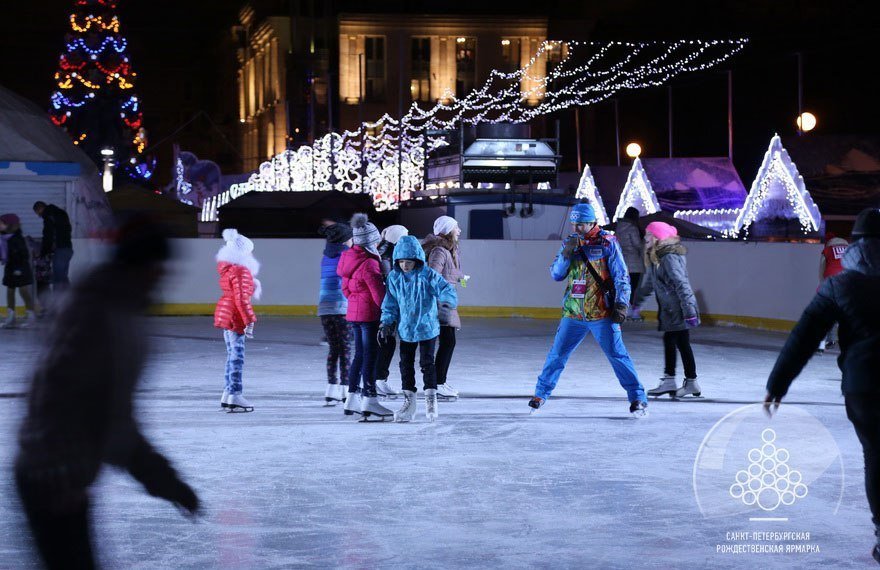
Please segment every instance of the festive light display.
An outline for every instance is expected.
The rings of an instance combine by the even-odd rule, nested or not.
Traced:
[[[101,148],[113,148],[118,164],[124,165],[126,173],[135,178],[148,179],[154,171],[155,161],[144,156],[148,141],[137,97],[132,93],[137,75],[133,72],[126,52],[128,45],[126,39],[119,35],[120,23],[115,13],[117,2],[110,0],[75,0],[73,12],[69,18],[71,30],[65,42],[65,52],[59,57],[58,70],[54,76],[58,88],[50,97],[50,118],[57,125],[65,129],[76,144],[85,150],[97,164],[101,164],[100,153]],[[118,122],[109,121],[112,116],[119,116]]]
[[[660,206],[640,159],[636,157],[630,171],[613,218],[615,222],[622,217],[629,207],[635,207],[642,216],[652,214],[660,211]]]
[[[459,123],[470,124],[507,122],[520,123],[573,106],[586,106],[602,101],[625,89],[637,89],[661,85],[679,74],[708,69],[731,57],[745,47],[747,39],[705,41],[691,40],[640,42],[543,42],[537,52],[523,68],[510,73],[492,70],[484,84],[460,99],[447,90],[433,107],[423,110],[415,100],[404,116],[398,120],[386,114],[377,121],[363,123],[357,130],[329,134],[315,141],[308,153],[286,151],[262,164],[246,183],[236,185],[205,203],[201,216],[202,221],[216,221],[219,207],[249,191],[279,191],[336,190],[371,193],[376,210],[394,209],[422,187],[425,155],[433,149],[447,144],[443,139],[428,133],[455,128]],[[539,77],[534,72],[537,63],[559,48],[564,55],[563,59]]]
[[[676,211],[673,215],[675,218],[690,222],[709,229],[717,231],[727,238],[736,238],[735,226],[736,220],[742,210],[741,208],[730,208],[728,209],[718,209],[684,210]]]
[[[608,217],[601,195],[599,193],[590,169],[589,165],[586,165],[582,173],[575,195],[576,199],[586,200],[593,206],[597,216],[597,220],[600,226],[604,226],[610,223]]]
[[[818,232],[821,222],[821,213],[807,190],[797,168],[784,148],[778,135],[774,135],[743,207],[735,223],[734,230],[738,236],[743,236],[754,222],[766,219],[798,219],[804,234]]]

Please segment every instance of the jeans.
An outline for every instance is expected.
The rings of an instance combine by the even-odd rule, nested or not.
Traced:
[[[350,322],[355,342],[355,352],[348,378],[348,393],[357,392],[362,383],[362,394],[366,397],[376,397],[376,387],[375,366],[378,344],[377,336],[379,325],[378,321],[372,322]]]
[[[78,501],[70,501],[70,505],[62,509],[57,508],[55,501],[49,493],[39,485],[30,484],[26,475],[16,471],[16,484],[35,545],[46,568],[50,570],[61,569],[70,569],[83,570],[96,568],[92,547],[88,496],[85,490],[75,491],[81,495]]]
[[[874,524],[876,528],[880,529],[880,412],[877,408],[877,394],[850,394],[845,396],[845,402],[847,415],[854,427],[863,449],[866,493]]]
[[[389,337],[386,341],[378,345],[378,355],[376,361],[376,370],[375,374],[377,381],[382,380],[387,381],[390,374],[390,365],[397,347],[396,337]]]
[[[456,331],[454,327],[441,325],[438,340],[438,346],[435,359],[437,384],[440,385],[446,383],[448,371],[456,343]]]
[[[630,306],[632,306],[634,302],[635,298],[635,294],[639,286],[641,281],[642,273],[629,273],[629,275],[631,286],[631,294],[629,302]]]
[[[327,378],[329,384],[339,384],[341,380],[348,381],[350,362],[351,342],[352,338],[351,328],[343,315],[324,315],[320,317],[325,337],[329,347],[327,359]],[[339,374],[338,379],[336,373],[338,368]]]
[[[239,334],[230,330],[224,330],[224,337],[227,353],[227,358],[225,372],[225,390],[231,394],[242,394],[242,378],[245,355],[245,342],[246,338],[244,334]]]
[[[695,361],[692,349],[690,343],[689,330],[684,330],[680,331],[665,331],[663,336],[665,361],[664,374],[668,376],[674,376],[676,368],[676,349],[680,352],[684,371],[685,379],[695,379],[697,375]]]
[[[414,364],[416,348],[419,352],[419,364],[423,377],[424,389],[436,389],[437,385],[434,358],[434,353],[436,338],[413,343],[400,340],[400,367],[403,390],[415,392],[416,388]]]
[[[56,290],[60,290],[65,288],[70,284],[68,275],[69,271],[69,267],[74,251],[70,248],[60,248],[55,250],[52,261],[52,282]]]
[[[593,321],[585,321],[564,317],[560,322],[554,341],[536,385],[535,395],[546,400],[554,389],[571,353],[579,346],[588,333],[593,335],[612,367],[620,384],[626,391],[630,402],[647,401],[644,389],[638,378],[632,361],[628,354],[623,342],[620,325],[613,323],[610,318]]]

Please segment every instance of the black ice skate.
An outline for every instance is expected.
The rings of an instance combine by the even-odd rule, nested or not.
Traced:
[[[539,409],[545,403],[545,399],[535,396],[528,402],[528,406],[533,409],[530,410],[530,414],[536,413]]]
[[[636,401],[631,403],[630,408],[630,412],[632,417],[637,419],[646,417],[648,415],[647,406],[647,402],[640,401]]]

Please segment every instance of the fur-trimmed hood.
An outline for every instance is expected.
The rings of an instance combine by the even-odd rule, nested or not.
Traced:
[[[674,254],[683,255],[687,255],[687,250],[680,242],[680,238],[677,236],[655,241],[653,246],[645,250],[646,262],[658,267],[661,259],[667,255]]]
[[[254,279],[255,288],[254,299],[260,299],[262,291],[261,281],[256,278],[260,270],[260,263],[250,252],[246,252],[227,243],[218,252],[215,257],[215,260],[218,264],[225,263],[242,266],[249,270]]]

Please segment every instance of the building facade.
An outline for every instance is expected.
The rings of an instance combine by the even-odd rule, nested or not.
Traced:
[[[370,14],[337,12],[333,2],[288,1],[253,2],[240,11],[238,25],[233,29],[238,39],[238,110],[244,171],[250,171],[286,148],[296,148],[332,131],[354,130],[364,122],[377,120],[386,113],[394,118],[405,114],[413,102],[426,108],[455,97],[460,98],[483,84],[493,69],[511,73],[528,64],[548,36],[548,21],[543,17]],[[520,82],[527,104],[539,104],[543,94],[534,87],[547,68],[566,55],[563,43],[554,43],[545,56],[534,61],[529,77]]]

